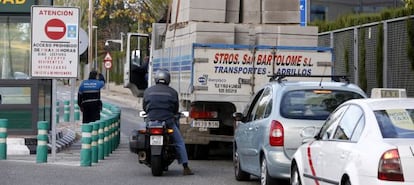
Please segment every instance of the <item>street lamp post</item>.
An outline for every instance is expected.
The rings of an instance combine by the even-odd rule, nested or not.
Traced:
[[[120,51],[123,52],[123,39],[124,33],[122,32],[119,34],[121,35],[121,39],[112,39],[106,40],[105,45],[107,47],[109,46],[109,42],[113,42],[121,44]]]
[[[105,41],[105,47],[108,52],[109,50],[109,42],[113,42],[118,43],[122,46],[120,46],[120,51],[123,52],[123,38],[124,34],[123,32],[119,33],[121,34],[121,39],[110,39]],[[108,85],[106,87],[109,92],[109,71],[107,68],[106,73],[106,77],[107,83]]]
[[[97,54],[97,41],[98,39],[97,34],[98,28],[97,26],[93,26],[93,29],[95,29],[95,55],[94,64],[94,68],[97,69],[98,67],[98,66],[97,59],[98,61]]]

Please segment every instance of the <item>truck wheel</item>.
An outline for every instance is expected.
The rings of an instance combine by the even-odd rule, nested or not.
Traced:
[[[195,145],[194,152],[194,158],[198,160],[204,160],[208,159],[209,152],[209,148],[208,145]]]
[[[203,160],[208,159],[209,150],[208,145],[202,145],[192,144],[188,144],[190,145],[186,145],[187,149],[188,158],[191,160]]]
[[[152,175],[155,176],[161,176],[163,172],[164,168],[163,167],[162,160],[162,156],[151,156],[151,167]]]

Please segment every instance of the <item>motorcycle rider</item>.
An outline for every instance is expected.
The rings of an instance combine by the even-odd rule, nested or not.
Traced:
[[[143,102],[143,108],[147,114],[147,118],[152,121],[158,120],[159,121],[165,121],[168,127],[174,130],[172,137],[176,146],[176,150],[178,157],[178,163],[183,165],[183,175],[193,175],[193,173],[188,166],[188,158],[186,149],[184,141],[178,127],[178,121],[175,116],[180,113],[178,112],[179,106],[178,95],[177,91],[169,86],[170,80],[170,74],[167,70],[161,69],[156,72],[154,79],[156,84],[154,86],[150,87],[144,91]]]

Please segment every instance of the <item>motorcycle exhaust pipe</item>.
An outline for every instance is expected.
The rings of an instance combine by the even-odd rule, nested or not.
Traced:
[[[140,153],[139,151],[138,158],[141,162],[142,161],[146,160],[146,152],[142,151]]]

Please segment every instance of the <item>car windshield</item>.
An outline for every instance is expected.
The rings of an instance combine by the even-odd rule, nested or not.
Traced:
[[[385,110],[382,110],[374,111],[374,113],[378,122],[383,138],[414,138],[414,109],[389,109]]]
[[[283,97],[281,106],[280,111],[282,116],[286,118],[295,119],[323,120],[327,119],[330,113],[334,110],[341,104],[346,101],[352,99],[363,98],[363,96],[357,93],[348,91],[330,90],[326,90],[317,89],[313,90],[296,90],[287,92]]]

